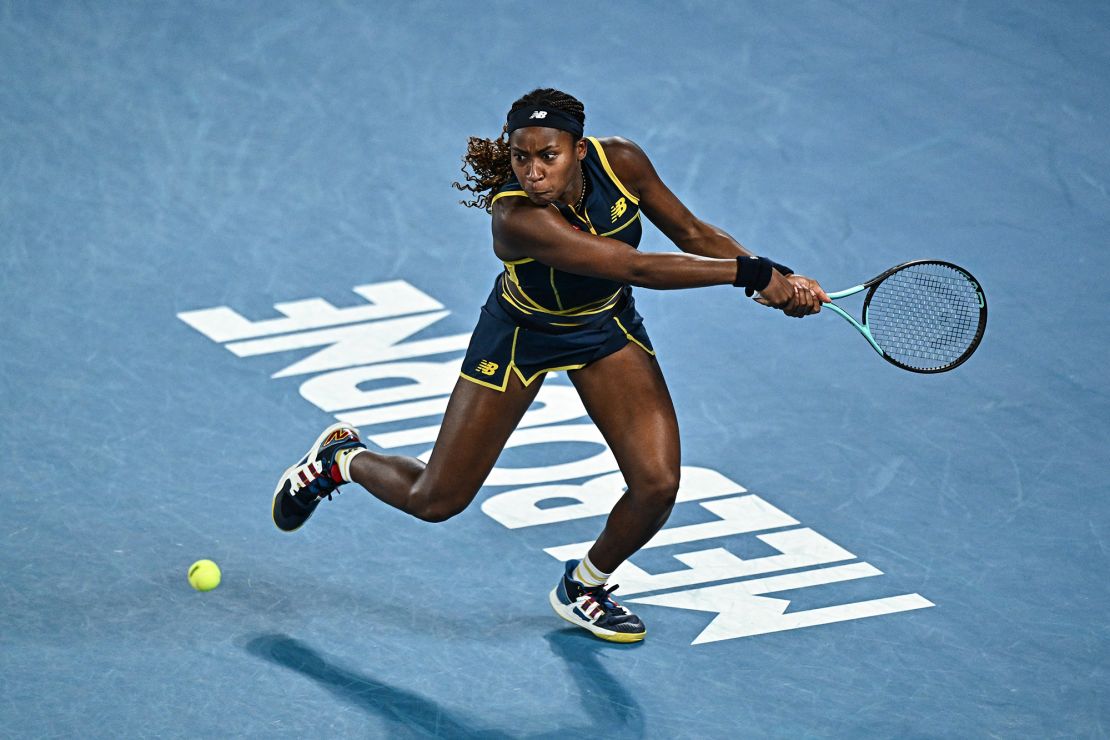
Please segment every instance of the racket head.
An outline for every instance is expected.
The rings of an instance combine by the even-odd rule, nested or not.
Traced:
[[[950,262],[939,260],[915,260],[890,269],[865,284],[868,288],[862,311],[862,322],[883,352],[884,359],[898,367],[913,372],[929,374],[949,371],[965,362],[977,349],[984,335],[987,318],[987,302],[980,284],[967,270]]]

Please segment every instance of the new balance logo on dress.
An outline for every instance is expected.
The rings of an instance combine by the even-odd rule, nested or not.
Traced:
[[[627,210],[626,198],[622,197],[611,207],[611,214],[612,222],[615,223]]]
[[[491,362],[487,360],[482,360],[476,368],[476,372],[478,372],[488,376],[494,375],[499,367],[499,364]]]

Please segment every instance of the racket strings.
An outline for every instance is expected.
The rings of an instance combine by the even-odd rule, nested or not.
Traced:
[[[908,267],[889,276],[874,288],[867,310],[867,324],[876,341],[890,357],[906,365],[920,369],[932,369],[955,363],[975,344],[979,332],[981,305],[977,287],[960,272],[948,266],[935,264],[923,264]]]

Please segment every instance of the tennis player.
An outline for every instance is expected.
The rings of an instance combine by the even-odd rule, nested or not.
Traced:
[[[565,370],[619,464],[628,489],[610,512],[603,531],[582,561],[569,561],[548,599],[557,615],[607,641],[638,642],[646,636],[643,621],[613,599],[609,575],[662,527],[671,512],[679,485],[680,456],[679,429],[669,393],[631,288],[674,289],[732,284],[792,317],[816,313],[827,296],[818,283],[764,257],[752,255],[727,233],[696,218],[660,179],[645,153],[628,139],[584,137],[584,107],[576,98],[555,89],[536,89],[513,103],[500,139],[471,138],[464,161],[465,184],[454,185],[475,195],[466,205],[483,208],[492,215],[493,251],[504,265],[482,310],[428,463],[409,457],[384,455],[366,449],[356,428],[341,422],[326,428],[302,459],[282,473],[273,498],[273,519],[280,530],[295,531],[339,485],[353,481],[387,504],[428,522],[442,522],[463,511],[472,502],[549,371]],[[643,215],[652,221],[683,253],[639,253]]]

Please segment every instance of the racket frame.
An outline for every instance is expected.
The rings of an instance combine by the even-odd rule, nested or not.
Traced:
[[[932,259],[920,259],[903,263],[893,267],[862,284],[843,290],[828,293],[830,300],[837,300],[868,290],[861,312],[862,323],[857,321],[842,308],[831,302],[822,302],[822,307],[829,309],[846,319],[868,342],[871,346],[883,359],[900,368],[922,374],[932,374],[949,371],[962,364],[974,353],[981,341],[985,330],[987,311],[986,299],[980,283],[966,269],[948,261]],[[976,334],[970,345],[958,359],[953,362],[937,368],[918,368],[907,365],[892,358],[882,349],[873,336],[867,324],[868,309],[876,288],[881,282],[894,273],[909,267],[922,264],[933,264],[948,267],[957,271],[969,281],[976,291],[980,307],[980,315]]]

